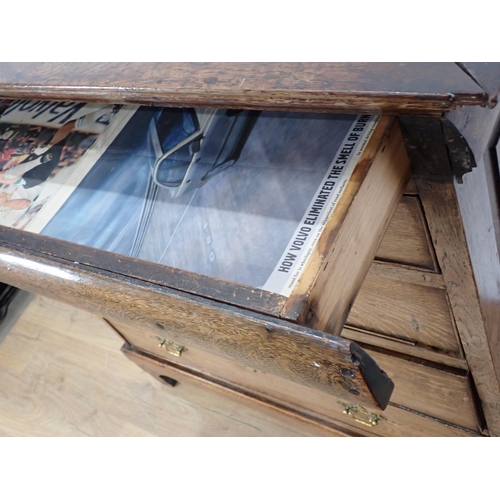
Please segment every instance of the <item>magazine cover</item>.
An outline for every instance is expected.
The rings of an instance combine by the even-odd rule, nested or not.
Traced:
[[[206,109],[182,109],[20,101],[0,102],[0,140],[1,224],[250,286],[289,296],[341,195],[378,119],[369,115],[334,115]]]
[[[41,229],[52,216],[45,211],[49,200],[54,199],[83,156],[93,147],[101,134],[116,117],[121,109],[117,106],[64,102],[29,101],[25,100],[8,101],[4,100],[0,102],[0,224],[21,229],[26,229],[37,220]],[[100,149],[98,144],[94,149],[95,153]]]

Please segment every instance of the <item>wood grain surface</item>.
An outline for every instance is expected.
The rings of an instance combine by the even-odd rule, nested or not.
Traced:
[[[445,290],[429,285],[424,273],[405,271],[396,272],[393,266],[384,267],[383,264],[374,267],[368,274],[355,301],[346,323],[361,329],[383,334],[390,338],[410,340],[419,345],[431,347],[447,355],[459,358],[463,356],[458,336],[455,329]],[[413,280],[407,279],[413,276]]]
[[[77,262],[91,267],[98,270],[110,271],[120,276],[137,278],[143,281],[196,295],[202,296],[255,311],[277,316],[286,302],[286,298],[277,294],[200,274],[185,271],[171,267],[98,249],[16,229],[0,226],[0,240],[21,250],[33,250],[38,253],[63,260],[70,264]]]
[[[376,254],[376,258],[381,260],[400,263],[431,270],[437,271],[434,254],[425,223],[420,203],[417,197],[405,195],[398,206],[389,226],[379,247]]]
[[[500,251],[495,235],[493,219],[491,210],[493,205],[487,195],[488,183],[485,169],[479,169],[465,176],[463,184],[455,184],[455,190],[460,210],[470,260],[465,261],[466,268],[462,279],[467,279],[472,288],[468,274],[472,272],[477,293],[477,298],[473,296],[469,299],[476,299],[472,304],[478,309],[474,312],[462,309],[462,304],[458,305],[456,295],[451,291],[449,292],[459,320],[458,327],[463,330],[462,336],[469,363],[473,372],[485,372],[496,378],[487,383],[493,388],[500,388]],[[485,336],[490,356],[482,358],[484,346],[477,350],[478,336],[482,341]],[[500,416],[500,398],[496,396],[492,408],[493,412]],[[493,366],[484,370],[485,362],[492,362]],[[474,318],[475,324],[470,322]]]
[[[446,285],[451,307],[467,360],[479,394],[491,435],[500,435],[500,386],[497,372],[498,366],[498,358],[494,343],[488,334],[481,309],[477,287],[472,268],[465,235],[455,190],[453,184],[433,183],[422,180],[418,183],[431,234],[433,238],[438,259]],[[491,332],[498,332],[498,323],[495,324]],[[475,225],[479,220],[475,219]],[[498,308],[498,302],[494,307]]]
[[[308,304],[309,296],[313,288],[317,287],[326,269],[329,274],[334,264],[330,262],[332,255],[332,249],[338,240],[344,237],[346,232],[359,230],[365,221],[358,220],[363,206],[359,201],[358,195],[364,185],[381,184],[383,180],[376,170],[372,168],[374,160],[378,158],[379,151],[387,146],[388,135],[394,122],[394,118],[382,117],[379,121],[354,169],[344,190],[319,239],[312,250],[309,258],[280,315],[287,319],[304,323],[308,312]],[[360,268],[350,253],[344,252],[336,256],[335,267],[350,266],[353,275],[360,273],[360,280],[362,280],[367,271],[362,264]],[[358,289],[351,289],[357,283],[349,283],[347,277],[343,277],[344,279],[338,282],[338,290],[347,290],[351,293],[357,293]],[[342,296],[338,293],[332,296],[331,308],[342,307],[337,301],[342,301]],[[373,228],[373,233],[369,236],[377,239],[378,231],[383,231],[383,223],[377,222]],[[355,227],[348,227],[347,218],[355,218],[351,223]]]
[[[342,336],[364,345],[371,346],[406,355],[423,360],[467,371],[469,369],[466,358],[456,358],[442,353],[426,346],[402,339],[379,334],[368,330],[354,327],[351,324],[342,330]]]
[[[90,313],[41,297],[36,297],[17,323],[0,345],[0,436],[236,436],[338,436],[341,432],[296,417],[287,412],[224,390],[207,391],[205,387],[188,387],[181,396],[145,373],[119,351],[124,341],[104,321]]]
[[[0,96],[11,98],[57,100],[79,100],[101,102],[150,104],[183,107],[213,107],[315,111],[374,112],[406,114],[440,114],[459,105],[484,105],[487,101],[487,95],[480,86],[454,63],[0,63]]]
[[[492,209],[495,205],[489,193],[486,169],[481,161],[482,149],[490,140],[480,134],[474,138],[474,131],[491,129],[492,119],[477,126],[473,123],[479,116],[473,113],[469,115],[455,116],[454,120],[459,132],[463,129],[465,138],[471,132],[467,140],[479,164],[464,177],[462,186],[455,182],[451,170],[449,154],[455,155],[454,149],[447,151],[442,123],[431,118],[405,119],[400,120],[414,171],[414,175],[438,261],[443,277],[457,329],[482,405],[490,433],[498,436],[500,431],[500,387],[498,373],[498,359],[496,346],[499,338],[498,321],[499,300],[498,295],[498,250],[492,218]]]
[[[381,350],[379,352],[369,349],[368,351],[387,372],[393,379],[395,383],[395,389],[392,399],[393,403],[448,422],[479,432],[480,426],[476,412],[474,395],[471,390],[468,372],[450,370],[443,366],[422,363],[415,359],[410,361],[403,356],[395,356]]]
[[[321,268],[316,281],[307,299],[308,315],[305,319],[305,324],[315,329],[340,334],[352,306],[398,204],[411,175],[409,163],[398,124],[394,122],[377,149],[368,160],[371,164],[367,177],[358,191],[353,193],[355,197],[338,233],[329,230],[325,239],[318,242],[317,249],[325,253],[325,266]],[[301,279],[296,287],[300,289]],[[343,196],[340,202],[345,202]],[[308,267],[305,273],[310,272]]]
[[[260,396],[256,393],[225,381],[159,358],[137,349],[125,343],[122,348],[123,354],[131,361],[135,363],[143,370],[157,380],[163,383],[165,392],[172,393],[181,398],[190,397],[194,390],[201,391],[216,398],[224,395],[226,399],[231,400],[234,406],[239,406],[246,403],[246,407],[253,404],[259,410],[282,415],[291,419],[296,419],[293,423],[299,432],[303,426],[305,434],[314,430],[320,434],[321,430],[325,435],[344,436],[357,436],[361,434],[350,426],[338,422],[334,424],[330,421],[319,418],[309,412],[305,413],[296,408],[281,404],[276,400]]]
[[[474,155],[477,165],[478,174],[475,174],[474,178],[483,177],[481,181],[474,179],[476,186],[483,194],[480,199],[482,204],[481,217],[492,218],[496,239],[496,246],[500,249],[500,172],[499,163],[500,153],[498,149],[500,134],[500,106],[496,105],[493,109],[487,108],[462,108],[447,114],[445,118],[452,123],[466,140]],[[470,192],[471,190],[464,178],[465,186],[457,190]],[[500,88],[500,76],[496,82]],[[486,183],[486,191],[481,184]],[[471,195],[466,193],[466,197]],[[485,200],[487,195],[489,199]]]
[[[441,274],[431,272],[427,270],[419,269],[403,264],[375,261],[371,265],[369,272],[374,277],[380,276],[383,279],[391,279],[422,286],[445,290],[446,288]]]
[[[204,382],[205,391],[210,394],[214,383],[225,388],[270,404],[281,409],[286,409],[302,417],[324,425],[333,427],[336,431],[352,435],[379,436],[478,436],[477,432],[406,408],[391,404],[382,412],[366,407],[366,409],[380,416],[379,425],[372,427],[356,420],[356,415],[344,415],[345,404],[353,404],[347,399],[330,397],[319,391],[284,380],[267,373],[256,372],[252,369],[224,360],[222,364],[219,359],[201,352],[202,370],[192,368],[189,363],[179,361],[179,358],[168,360],[125,345],[124,350],[128,357],[156,379],[161,375],[173,378],[179,382],[173,387],[165,385],[165,391],[173,392],[177,389],[181,392],[194,381],[200,384]]]
[[[254,367],[336,395],[349,395],[367,404],[386,407],[394,385],[362,350],[350,341],[290,324],[280,320],[245,311],[136,280],[93,270],[76,263],[70,265],[38,255],[34,257],[17,250],[0,247],[0,280],[26,290],[60,300],[110,319],[146,327],[161,333],[165,330],[172,332],[172,340],[181,344],[186,342],[222,356]]]
[[[127,325],[112,323],[128,342],[139,349],[179,366],[201,373],[209,378],[214,377],[223,380],[225,384],[233,384],[245,391],[255,391],[262,396],[275,398],[282,404],[291,404],[302,413],[313,415],[317,413],[329,419],[336,420],[338,412],[338,398],[299,385],[272,375],[215,355],[186,344],[179,358],[159,347],[156,332],[142,328],[138,329]],[[473,397],[469,389],[469,381],[466,372],[448,369],[431,363],[427,367],[424,363],[412,361],[401,356],[384,353],[366,347],[374,358],[388,371],[395,382],[395,390],[391,402],[440,420],[478,432],[478,426]],[[168,331],[164,335],[168,339]]]

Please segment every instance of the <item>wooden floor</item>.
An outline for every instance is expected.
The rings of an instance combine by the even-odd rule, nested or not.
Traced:
[[[104,321],[90,314],[41,297],[36,296],[0,345],[0,435],[5,436],[296,436],[300,435],[319,436],[337,435],[333,431],[296,418],[264,405],[256,405],[244,397],[230,397],[223,391],[216,394],[195,388],[184,394],[182,399],[175,395],[175,388],[167,387],[127,360],[120,350],[123,341]]]

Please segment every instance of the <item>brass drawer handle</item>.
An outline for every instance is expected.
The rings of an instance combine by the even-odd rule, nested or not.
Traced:
[[[184,351],[184,347],[171,341],[164,338],[158,337],[155,338],[160,342],[157,347],[163,348],[170,354],[177,357],[180,357],[183,350]]]
[[[357,404],[349,404],[338,402],[344,406],[343,414],[347,415],[351,415],[354,419],[357,422],[370,427],[374,427],[378,425],[379,421],[382,419],[387,420],[381,415],[370,412],[363,407]]]

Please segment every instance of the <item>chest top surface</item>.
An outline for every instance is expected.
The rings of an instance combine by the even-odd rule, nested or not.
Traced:
[[[440,115],[459,106],[486,105],[488,95],[467,73],[454,63],[0,63],[0,97],[60,100],[81,100],[101,102],[147,104],[183,107],[216,107],[256,109],[272,109],[304,111],[369,112],[400,114]]]

